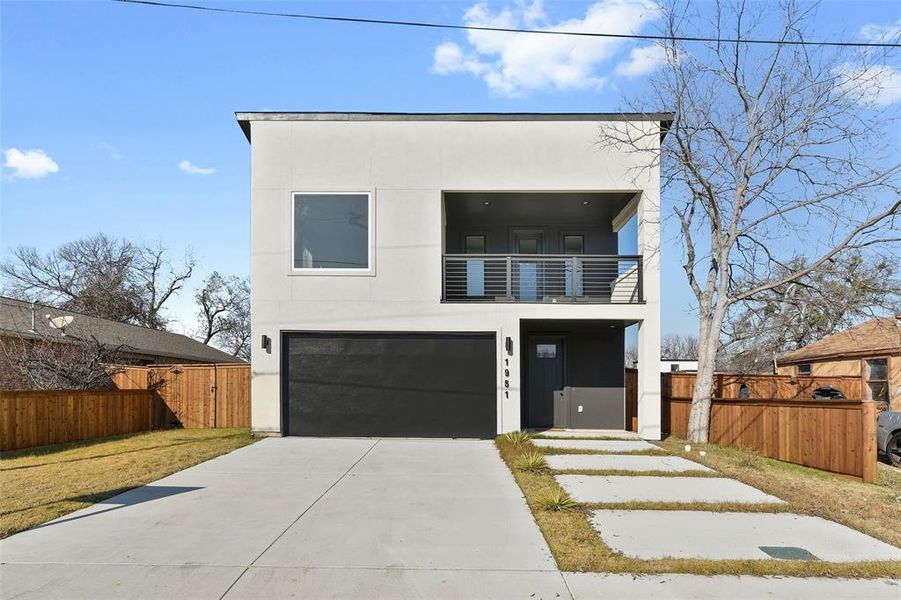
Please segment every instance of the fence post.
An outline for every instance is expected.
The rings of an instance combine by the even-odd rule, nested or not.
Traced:
[[[217,428],[217,420],[218,388],[218,365],[214,363],[213,366],[213,386],[212,390],[213,394],[212,403],[212,409],[213,413],[212,418],[212,428]]]
[[[877,467],[876,428],[876,406],[874,402],[870,401],[863,401],[861,404],[861,459],[863,462],[861,470],[861,477],[864,483],[874,483],[876,479]]]

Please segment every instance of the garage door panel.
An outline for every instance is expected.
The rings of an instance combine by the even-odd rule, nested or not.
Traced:
[[[496,430],[496,407],[495,340],[493,334],[298,334],[286,334],[285,395],[284,418],[288,435],[450,437],[493,437]]]

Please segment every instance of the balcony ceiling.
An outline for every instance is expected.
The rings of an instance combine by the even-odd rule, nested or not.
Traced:
[[[524,225],[538,223],[546,224],[595,223],[610,222],[634,196],[633,192],[624,193],[490,192],[448,192],[444,194],[446,218],[448,222],[515,224]]]

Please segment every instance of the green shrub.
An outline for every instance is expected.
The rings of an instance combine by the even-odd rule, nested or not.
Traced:
[[[547,463],[543,455],[537,452],[529,452],[520,456],[517,462],[517,466],[521,471],[536,472],[542,472],[548,469]]]
[[[557,490],[538,499],[538,504],[541,509],[549,511],[564,512],[570,512],[579,509],[579,504],[574,500],[563,490]]]
[[[505,441],[511,444],[516,445],[520,445],[528,443],[533,439],[532,435],[526,432],[522,431],[514,431],[506,434],[504,436]]]

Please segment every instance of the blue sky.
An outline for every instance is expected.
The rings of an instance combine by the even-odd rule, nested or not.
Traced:
[[[47,250],[64,242],[101,231],[117,236],[163,242],[177,256],[190,247],[199,262],[195,285],[211,270],[242,275],[249,272],[249,150],[233,116],[236,110],[506,111],[607,111],[621,108],[623,92],[640,90],[649,57],[641,51],[646,45],[622,42],[591,50],[581,63],[554,64],[554,48],[506,47],[491,55],[489,40],[468,39],[465,33],[206,13],[103,2],[4,2],[0,2],[0,77],[0,144],[10,164],[10,150],[41,150],[56,167],[55,172],[41,155],[30,154],[33,178],[7,166],[0,181],[0,254],[22,243]],[[398,2],[386,3],[242,2],[216,3],[197,1],[203,4],[255,9],[458,23],[504,21],[557,23],[573,19],[573,25],[597,30],[607,21],[594,2],[545,3],[542,15],[525,5],[494,3],[472,10],[474,2]],[[898,2],[848,2],[826,2],[817,14],[817,33],[824,38],[861,39],[861,29],[868,25],[890,26],[901,18]],[[663,255],[663,333],[688,333],[697,331],[674,228],[665,226]],[[172,315],[188,328],[194,323],[190,290],[172,305]],[[638,31],[652,27],[641,7],[619,7]]]

